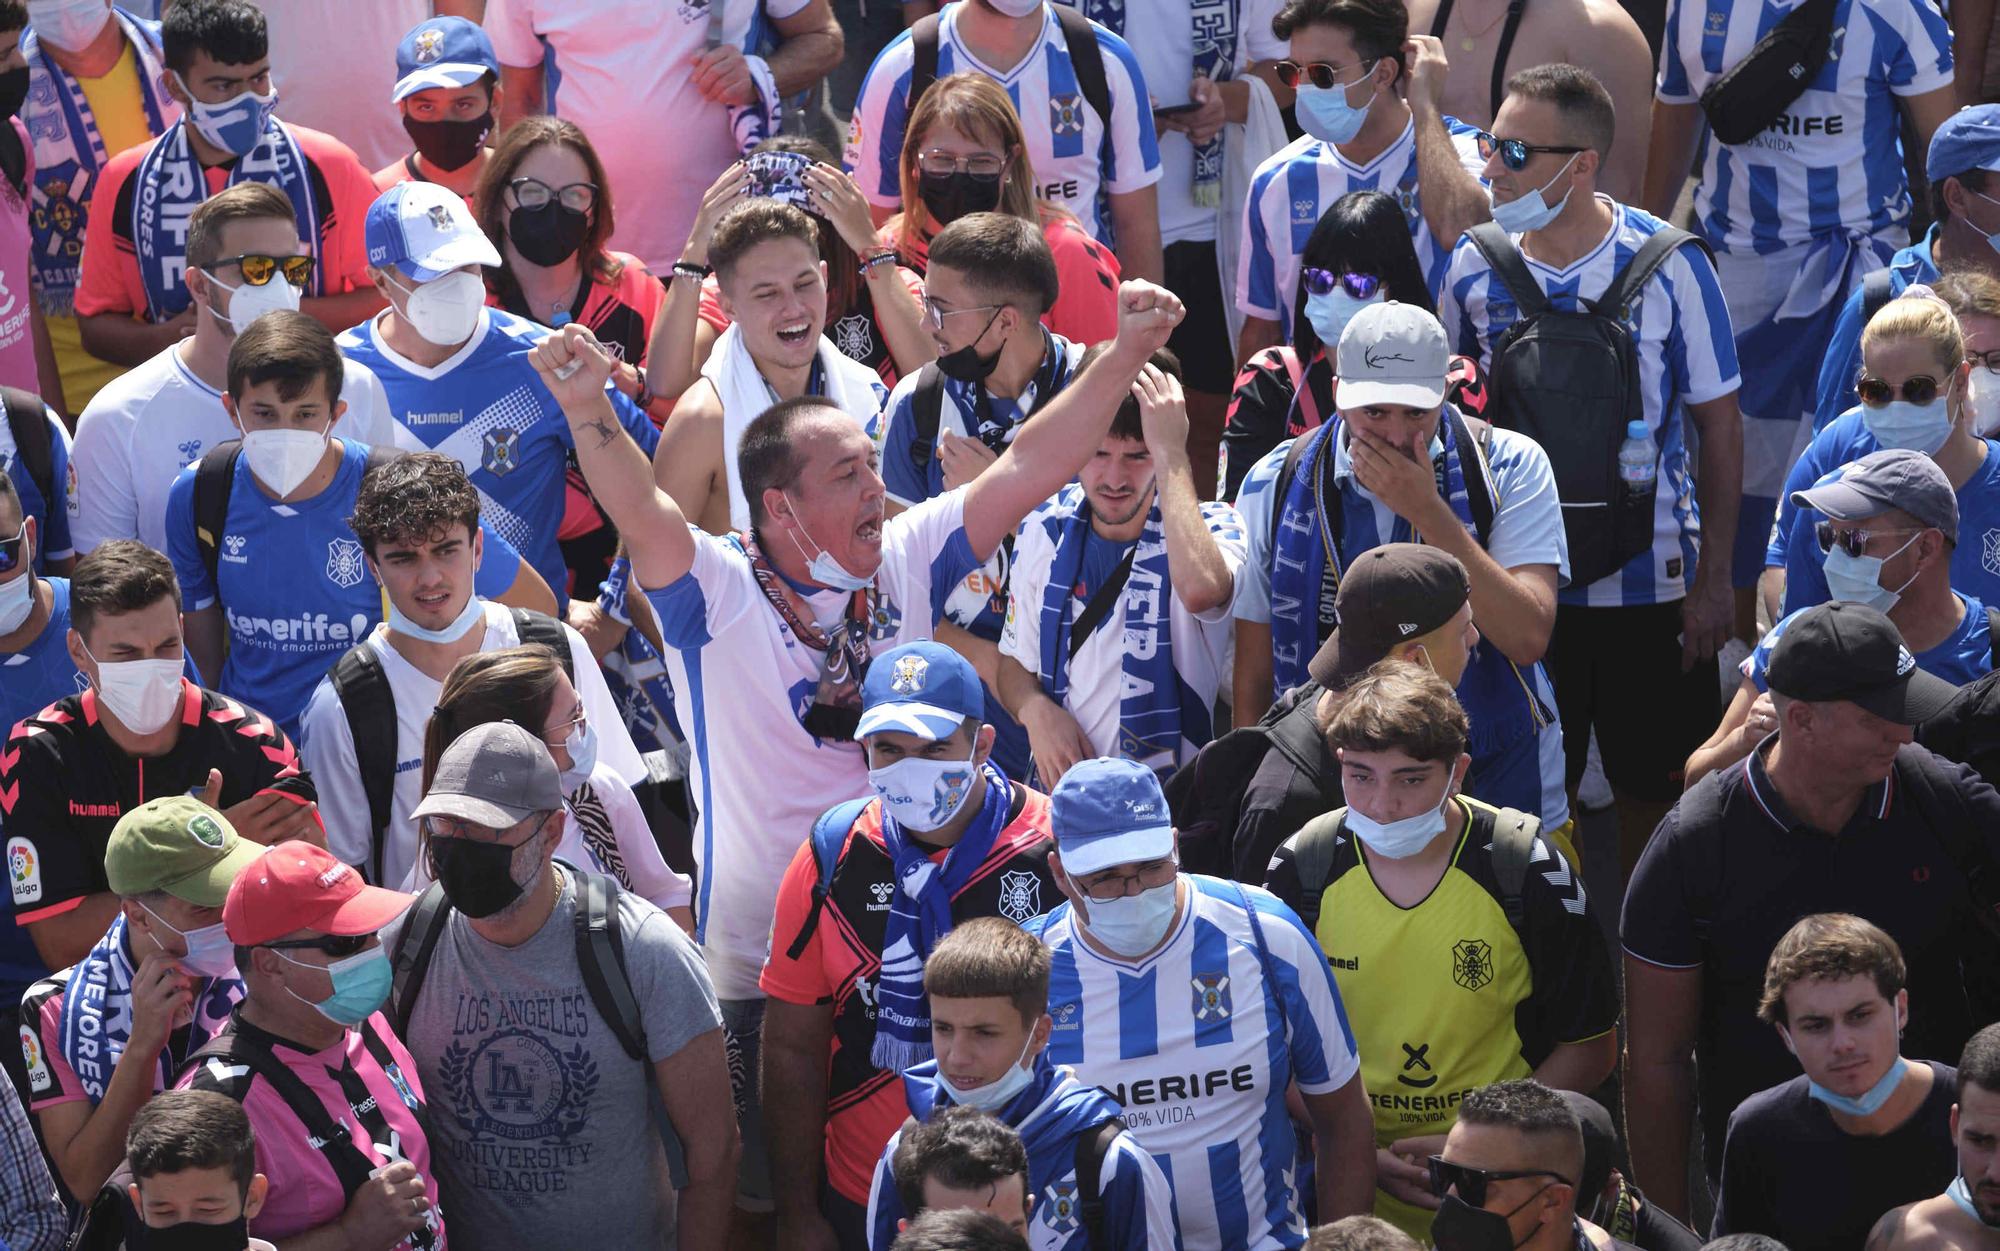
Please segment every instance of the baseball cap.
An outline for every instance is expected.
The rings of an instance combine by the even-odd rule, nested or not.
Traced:
[[[316,845],[296,840],[275,845],[253,859],[230,886],[223,912],[224,931],[233,943],[245,946],[261,945],[301,929],[339,936],[373,934],[402,914],[415,902],[415,896],[367,884],[359,872]]]
[[[1837,474],[1808,489],[1791,493],[1793,505],[1812,508],[1834,520],[1851,521],[1874,516],[1891,509],[1904,512],[1924,526],[1935,527],[1956,541],[1959,518],[1955,491],[1945,473],[1929,456],[1911,449],[1886,449],[1873,452],[1843,466]]]
[[[412,813],[413,818],[444,814],[496,830],[511,827],[534,813],[553,811],[563,807],[564,797],[558,769],[544,742],[516,723],[505,721],[482,724],[464,732],[444,750],[427,793]]]
[[[1584,1145],[1584,1163],[1578,1185],[1578,1208],[1583,1211],[1602,1192],[1618,1157],[1618,1138],[1608,1111],[1588,1094],[1558,1089],[1557,1094],[1568,1104],[1579,1123]]]
[[[1337,591],[1336,609],[1339,625],[1308,663],[1309,676],[1326,687],[1341,689],[1402,643],[1447,624],[1469,600],[1469,577],[1460,560],[1438,549],[1412,543],[1390,543],[1368,550],[1349,565]]]
[[[1169,809],[1154,770],[1136,761],[1116,758],[1097,758],[1080,762],[1066,772],[1051,794],[1051,823],[1065,872],[1073,876],[1095,873],[1116,865],[1156,860],[1173,854],[1175,844]]]
[[[1881,611],[1856,602],[1834,601],[1805,610],[1790,618],[1773,650],[1767,671],[1768,688],[1780,695],[1808,701],[1847,701],[1896,724],[1915,725],[1937,714],[1958,694],[1958,687],[1919,668],[1894,625]]]
[[[1927,177],[1932,183],[1973,170],[2000,170],[2000,105],[1983,104],[1963,108],[1946,119],[1934,133],[1928,149],[1926,165]]]
[[[377,196],[365,218],[365,237],[369,264],[378,268],[394,266],[416,283],[425,283],[471,263],[496,268],[502,261],[460,196],[438,184],[412,181],[399,184]]]
[[[1343,331],[1337,349],[1338,405],[1342,410],[1387,404],[1422,409],[1436,408],[1443,403],[1450,354],[1444,329],[1435,316],[1414,305],[1390,301],[1362,308]]]
[[[397,47],[397,79],[390,102],[397,103],[416,92],[434,88],[459,88],[470,86],[489,73],[497,80],[501,69],[489,38],[479,25],[460,17],[437,17],[419,24],[406,34]]]
[[[985,691],[974,667],[950,647],[934,641],[922,641],[896,647],[873,659],[861,686],[863,709],[856,731],[857,739],[882,731],[899,731],[932,741],[948,738],[968,718],[984,719]]]
[[[131,896],[162,890],[199,907],[221,907],[239,871],[259,857],[261,847],[240,837],[223,813],[188,795],[153,799],[122,815],[112,829],[105,852],[106,877],[113,894]]]

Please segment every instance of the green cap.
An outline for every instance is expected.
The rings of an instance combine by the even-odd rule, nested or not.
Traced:
[[[129,896],[162,890],[199,907],[221,907],[238,872],[264,849],[239,837],[222,813],[185,794],[152,800],[122,815],[111,832],[104,857],[109,886],[116,895]]]

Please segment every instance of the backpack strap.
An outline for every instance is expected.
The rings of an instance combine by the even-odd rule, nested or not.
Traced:
[[[547,647],[557,655],[567,676],[575,678],[574,664],[567,632],[556,618],[532,609],[515,606],[509,609],[520,644],[539,644]]]
[[[371,829],[370,882],[383,885],[386,834],[392,812],[398,730],[393,691],[379,657],[365,639],[344,653],[330,672],[330,680],[341,704],[355,752],[355,764],[367,801]],[[200,480],[198,471],[196,493],[200,502]]]
[[[604,1018],[628,1056],[651,1068],[643,1020],[625,968],[621,932],[616,922],[616,905],[613,883],[604,875],[576,870],[578,898],[573,920],[578,964],[587,990],[600,1016]],[[616,970],[617,977],[607,976],[607,970]]]
[[[1283,844],[1290,850],[1300,888],[1297,912],[1309,932],[1316,932],[1321,897],[1330,874],[1336,848],[1344,826],[1345,806],[1313,818]]]
[[[1494,818],[1492,861],[1497,881],[1502,893],[1502,906],[1510,926],[1518,934],[1524,930],[1526,915],[1522,894],[1535,839],[1540,829],[1540,821],[1537,816],[1510,808],[1500,808]]]
[[[32,393],[10,386],[0,386],[0,402],[4,402],[6,417],[16,451],[17,462],[41,495],[45,505],[52,511],[62,506],[57,496],[54,475],[52,437],[49,431],[48,411],[42,400]],[[8,119],[0,119],[0,131],[18,140]]]
[[[1487,488],[1490,480],[1490,464],[1487,453],[1491,439],[1492,426],[1489,422],[1465,417],[1448,403],[1444,408],[1445,420],[1452,422],[1454,438],[1461,449],[1469,449],[1477,472],[1464,473],[1469,507],[1472,514],[1476,539],[1483,550],[1489,546],[1497,507],[1496,502]],[[1463,470],[1465,455],[1461,451],[1461,465]]]
[[[220,543],[225,531],[236,462],[241,450],[240,440],[232,439],[219,444],[203,455],[197,465],[193,486],[193,516],[197,546],[212,585],[218,577]]]
[[[814,822],[809,841],[818,873],[812,892],[810,910],[799,931],[787,949],[787,958],[798,959],[815,930],[829,894],[842,850],[850,833],[869,801],[866,797],[846,801],[827,810]]]
[[[452,909],[440,884],[433,883],[409,910],[396,947],[391,953],[392,989],[384,1011],[398,1037],[406,1036],[410,1018],[435,948],[444,930]]]
[[[1881,267],[1864,274],[1861,285],[1863,326],[1892,299],[1891,278],[1889,267]]]
[[[1244,883],[1232,881],[1228,883],[1233,887],[1248,917],[1255,950],[1260,966],[1263,984],[1266,988],[1275,988],[1279,985],[1272,962],[1261,918]],[[1267,993],[1277,994],[1276,989],[1271,989]]]
[[[1278,533],[1283,514],[1284,503],[1305,455],[1307,441],[1312,431],[1293,438],[1275,484],[1271,520],[1270,549],[1275,553],[1278,549]],[[1339,516],[1339,508],[1334,508],[1335,517]]]
[[[1548,311],[1550,307],[1546,294],[1534,279],[1518,249],[1509,236],[1498,224],[1489,220],[1471,228],[1465,234],[1485,258],[1492,272],[1513,298],[1523,321]]]
[[[1078,8],[1066,3],[1058,3],[1053,6],[1066,44],[1079,93],[1100,120],[1104,143],[1109,143],[1112,129],[1111,101],[1100,46],[1091,22]]]
[[[1605,290],[1590,306],[1599,315],[1622,321],[1629,315],[1630,305],[1653,274],[1681,245],[1692,242],[1707,252],[1708,245],[1690,233],[1666,224],[1645,241],[1621,270],[1615,274]]]
[[[1316,698],[1304,700],[1268,726],[1266,736],[1272,748],[1278,751],[1300,771],[1310,773],[1319,767],[1316,750],[1322,741],[1317,728],[1315,710],[1318,702]]]
[[[910,459],[920,475],[926,474],[934,458],[941,425],[944,383],[942,374],[934,362],[925,364],[920,371],[911,397],[914,434],[909,450]]]
[[[1078,1135],[1074,1144],[1074,1162],[1079,1220],[1086,1234],[1086,1246],[1093,1251],[1111,1251],[1111,1244],[1105,1234],[1105,1206],[1101,1191],[1101,1176],[1105,1162],[1117,1138],[1127,1127],[1122,1117],[1112,1116]]]
[[[267,1047],[249,1040],[230,1027],[190,1056],[188,1068],[216,1059],[246,1066],[253,1074],[263,1079],[301,1122],[341,1184],[345,1198],[351,1199],[368,1181],[376,1166],[356,1145],[346,1124],[333,1116],[305,1083]]]
[[[936,80],[939,56],[940,27],[941,15],[933,12],[910,26],[913,58],[912,74],[906,96],[904,117],[912,116],[921,97]]]

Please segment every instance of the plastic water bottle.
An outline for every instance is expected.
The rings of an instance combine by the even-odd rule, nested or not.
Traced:
[[[1618,457],[1620,479],[1633,495],[1648,495],[1654,491],[1657,477],[1656,450],[1646,423],[1641,420],[1632,420],[1627,427],[1627,436],[1620,446]]]

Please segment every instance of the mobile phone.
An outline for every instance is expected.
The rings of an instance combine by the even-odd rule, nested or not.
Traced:
[[[1154,115],[1168,117],[1184,114],[1199,110],[1203,106],[1198,102],[1191,101],[1185,104],[1166,106],[1154,106],[1151,111]]]

